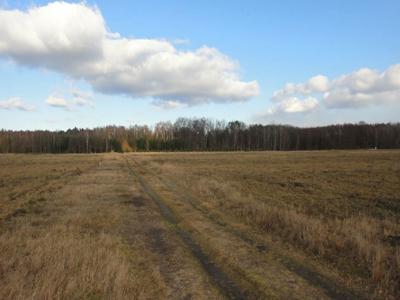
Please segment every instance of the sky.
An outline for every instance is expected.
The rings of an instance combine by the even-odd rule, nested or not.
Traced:
[[[276,124],[289,124],[297,126],[317,126],[349,122],[400,122],[400,1],[379,0],[323,1],[224,1],[218,0],[204,1],[107,1],[103,0],[73,1],[0,1],[0,129],[46,129],[55,130],[76,127],[89,128],[108,125],[154,124],[160,121],[173,121],[179,117],[207,117],[212,119],[239,120],[249,123]]]

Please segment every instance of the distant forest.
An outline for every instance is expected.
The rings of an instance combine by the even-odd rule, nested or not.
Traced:
[[[277,151],[298,150],[353,149],[364,149],[383,148],[387,149],[400,148],[400,123],[376,124],[368,124],[361,122],[357,124],[347,124],[318,127],[303,128],[284,125],[248,125],[239,121],[228,122],[222,121],[215,121],[204,118],[178,118],[175,123],[167,122],[157,123],[153,128],[137,125],[130,127],[110,126],[92,129],[80,129],[76,128],[64,131],[49,131],[45,130],[27,131],[16,131],[0,130],[0,153],[83,153],[149,151],[250,151],[273,150]]]

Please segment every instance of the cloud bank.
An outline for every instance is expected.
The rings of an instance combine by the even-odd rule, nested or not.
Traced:
[[[6,57],[23,66],[47,69],[65,74],[73,78],[87,80],[96,91],[109,94],[122,94],[132,97],[151,97],[160,101],[172,101],[192,105],[208,102],[225,102],[244,101],[259,94],[259,89],[257,81],[245,82],[239,79],[237,63],[216,49],[205,46],[193,51],[182,51],[175,48],[174,44],[165,40],[151,39],[127,38],[109,30],[99,9],[83,3],[54,2],[44,6],[33,7],[25,11],[0,9],[0,56]]]
[[[274,92],[271,100],[275,104],[268,110],[268,114],[286,113],[307,112],[313,111],[321,105],[329,109],[356,108],[393,103],[400,103],[400,64],[396,64],[391,66],[382,72],[367,68],[363,68],[349,74],[345,74],[331,80],[325,76],[321,75],[316,76],[303,83],[298,84],[288,83],[281,89]]]
[[[0,109],[4,109],[9,110],[15,109],[23,111],[34,111],[35,109],[36,108],[32,105],[25,103],[24,101],[17,97],[13,97],[6,100],[0,101]]]

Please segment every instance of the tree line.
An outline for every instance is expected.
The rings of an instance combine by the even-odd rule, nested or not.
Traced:
[[[129,127],[115,126],[110,126],[91,129],[80,129],[76,128],[63,131],[36,130],[32,131],[20,131],[0,130],[0,153],[84,153],[150,151],[253,151],[272,150],[277,151],[300,150],[349,149],[368,149],[383,148],[387,149],[400,148],[400,123],[374,124],[367,124],[363,122],[356,124],[345,124],[304,128],[285,125],[262,125],[258,124],[248,125],[239,121],[226,122],[213,120],[205,118],[180,118],[173,122],[159,122],[152,128],[145,126],[137,125]]]

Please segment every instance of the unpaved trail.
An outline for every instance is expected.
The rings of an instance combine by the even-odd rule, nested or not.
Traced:
[[[240,227],[232,225],[224,220],[218,213],[209,211],[198,201],[175,183],[146,168],[132,156],[125,158],[132,171],[141,183],[144,189],[158,205],[164,216],[168,221],[176,226],[176,230],[183,240],[181,230],[186,227],[185,234],[190,233],[190,241],[195,242],[197,238],[196,249],[206,248],[205,252],[211,257],[213,253],[222,257],[217,258],[221,270],[227,274],[230,283],[218,282],[219,276],[206,268],[210,276],[216,276],[215,280],[221,289],[228,289],[232,283],[236,281],[234,292],[240,285],[242,290],[237,294],[229,294],[227,296],[259,299],[264,298],[282,298],[313,299],[362,299],[366,297],[349,289],[340,282],[331,274],[327,274],[316,267],[283,252],[257,234],[249,233]],[[229,263],[230,257],[223,257],[224,255],[218,247],[218,239],[227,241],[220,243],[224,246],[237,247],[237,249],[245,249],[242,254],[238,250]],[[196,227],[201,229],[196,233]],[[217,242],[212,244],[213,239]]]
[[[260,295],[246,295],[236,283],[206,255],[190,233],[178,226],[179,221],[175,215],[162,200],[160,196],[156,193],[139,173],[131,165],[127,159],[126,163],[131,172],[137,179],[140,183],[145,193],[150,196],[152,200],[156,203],[159,208],[161,214],[165,220],[169,223],[176,234],[190,251],[195,259],[198,261],[211,279],[219,289],[221,293],[230,299],[260,298]],[[160,234],[159,230],[150,232],[150,236],[154,237],[158,241],[156,245],[157,249],[162,249],[164,245],[158,237]],[[161,251],[164,253],[167,251]]]
[[[127,187],[133,188],[133,192],[126,191],[130,198],[126,203],[132,213],[130,219],[126,220],[123,230],[123,234],[130,244],[140,245],[145,252],[152,267],[158,273],[164,284],[163,288],[164,292],[161,298],[170,299],[223,299],[223,295],[218,288],[203,269],[202,261],[193,258],[190,247],[189,250],[186,242],[181,240],[169,223],[164,221],[168,218],[165,211],[159,209],[158,203],[154,202],[153,195],[143,188],[141,181],[135,175],[125,161],[119,157],[117,168],[123,172],[125,177],[129,180],[129,184],[125,183]]]
[[[165,220],[165,216],[153,199],[143,188],[139,179],[134,175],[122,156],[115,154],[106,156],[96,168],[82,175],[78,184],[68,185],[65,189],[71,197],[87,197],[91,202],[102,201],[104,206],[91,209],[107,211],[107,205],[110,209],[108,219],[112,218],[120,220],[113,220],[112,234],[121,237],[134,252],[132,259],[135,264],[142,264],[140,273],[142,277],[137,278],[137,285],[142,287],[143,291],[138,299],[224,299],[223,294],[204,270],[201,260],[194,259],[187,246]],[[150,285],[146,284],[150,279],[156,281]],[[153,289],[157,286],[155,293],[146,289]],[[138,254],[142,255],[140,259],[134,256]],[[151,273],[149,277],[146,273]]]
[[[115,154],[101,156],[88,168],[71,178],[67,178],[59,188],[38,192],[44,201],[30,202],[25,214],[18,214],[4,222],[0,223],[0,299],[225,299],[224,295],[209,276],[198,259],[194,258],[192,252],[165,220],[157,205],[144,191],[138,180],[129,170],[122,156]]]

